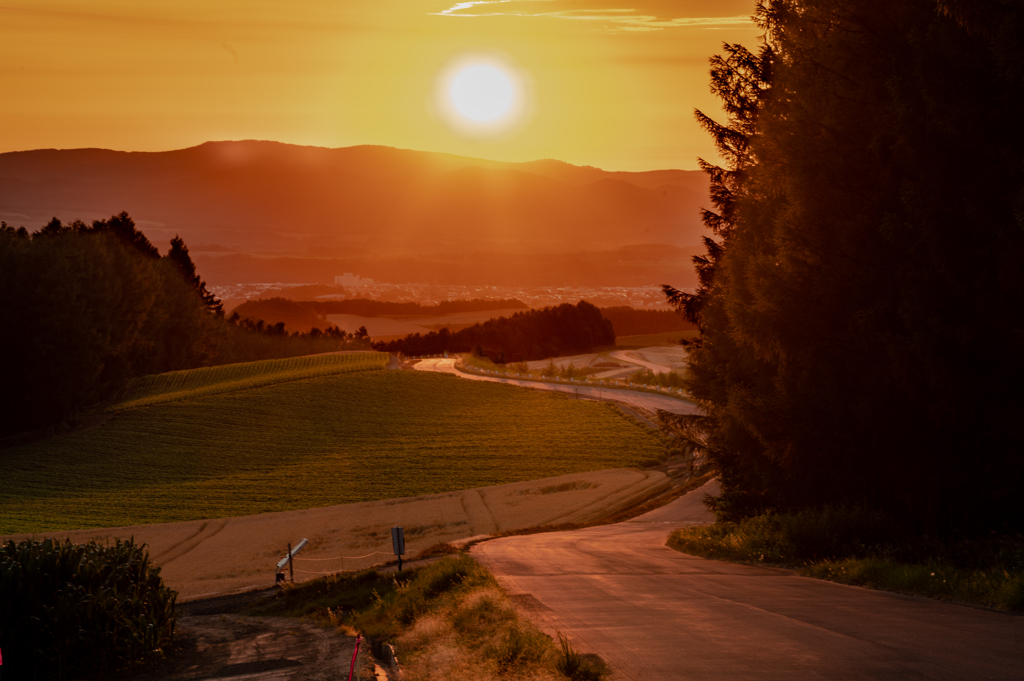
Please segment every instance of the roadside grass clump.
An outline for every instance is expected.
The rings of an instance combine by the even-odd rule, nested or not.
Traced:
[[[580,669],[603,670],[604,666],[596,656],[583,656],[583,663],[564,665],[574,676],[558,671],[562,657],[552,640],[519,615],[492,575],[468,555],[446,556],[433,563],[389,575],[371,571],[359,575],[337,576],[285,587],[279,595],[254,604],[249,614],[314,616],[349,633],[362,632],[378,652],[383,644],[392,645],[402,666],[405,680],[435,679],[536,679],[540,681],[604,679],[604,675],[581,676]]]
[[[865,555],[870,546],[889,545],[900,538],[900,529],[883,515],[860,508],[833,508],[818,511],[807,510],[792,514],[768,513],[747,518],[739,522],[719,522],[706,526],[695,526],[675,532],[670,538],[670,545],[680,551],[729,560],[798,565],[806,562],[842,556]]]
[[[904,526],[883,514],[861,508],[831,507],[794,513],[767,513],[734,522],[717,522],[711,525],[683,528],[672,533],[667,544],[672,548],[694,555],[741,562],[793,567],[805,575],[842,583],[957,602],[976,604],[1011,611],[1024,611],[1024,537],[993,536],[983,539],[958,537],[940,541],[911,533]]]
[[[112,412],[207,396],[233,391],[251,389],[284,382],[351,372],[382,369],[389,363],[388,353],[364,352],[360,353],[327,354],[258,361],[171,372],[143,377],[130,387],[125,398],[106,410]]]
[[[474,353],[464,353],[459,356],[462,362],[469,366],[486,371],[504,372],[513,371],[513,367],[517,367],[522,368],[519,363],[511,364],[498,364],[494,362],[487,356]],[[529,373],[529,370],[519,373]]]
[[[555,662],[555,668],[562,676],[573,681],[602,681],[608,674],[607,667],[599,657],[580,653],[563,634],[559,633],[558,636],[560,649]]]
[[[3,669],[10,678],[67,679],[127,670],[158,661],[174,635],[176,592],[164,586],[159,569],[151,565],[147,547],[128,541],[106,546],[92,542],[82,545],[48,539],[41,541],[6,542],[0,549],[0,648],[7,653]]]
[[[903,593],[914,594],[952,602],[972,603],[1005,610],[1020,612],[1024,611],[1024,571],[1013,572],[998,566],[987,569],[970,569],[958,568],[945,561],[933,561],[923,564],[911,564],[901,563],[889,558],[870,557],[828,560],[806,566],[804,574],[837,582]]]
[[[642,369],[631,374],[622,380],[629,384],[651,386],[676,389],[685,388],[685,376],[675,371],[671,371],[663,373],[656,373],[649,369]]]
[[[400,371],[355,371],[125,410],[97,428],[3,450],[3,483],[0,487],[0,535],[231,517],[447,492],[610,468],[636,466],[659,456],[664,448],[657,433],[643,428],[610,405],[424,372]],[[372,474],[386,467],[388,475]]]
[[[603,371],[606,369],[586,366],[584,367],[577,367],[571,364],[563,366],[557,366],[552,359],[548,365],[543,368],[538,372],[540,376],[546,378],[558,378],[566,380],[584,380],[589,376]]]
[[[310,616],[338,624],[353,612],[368,608],[380,594],[388,594],[395,586],[396,580],[373,569],[355,573],[339,573],[322,578],[295,584],[287,584],[273,597],[260,600],[247,610],[248,614],[257,615],[303,617]]]
[[[437,609],[439,599],[461,587],[470,589],[491,584],[490,577],[482,567],[466,555],[446,558],[418,569],[407,576],[394,576],[394,587],[383,593],[377,593],[373,605],[355,618],[353,624],[369,636],[379,640],[391,640],[421,617]]]
[[[503,674],[511,672],[517,668],[532,665],[540,662],[544,659],[549,643],[548,639],[536,629],[514,625],[509,627],[500,642],[492,647],[490,655],[494,660],[498,673]]]

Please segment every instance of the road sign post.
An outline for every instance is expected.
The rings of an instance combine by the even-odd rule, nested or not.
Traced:
[[[392,533],[393,546],[394,552],[398,558],[398,571],[401,572],[402,566],[402,556],[405,552],[404,537],[404,531],[402,527],[393,527],[391,531]]]
[[[292,562],[294,555],[298,553],[309,541],[305,538],[300,541],[298,545],[293,549],[290,542],[288,544],[288,552],[284,558],[278,562],[277,566],[276,581],[281,581],[283,578],[282,568],[287,564],[289,567],[290,578],[292,583],[294,582],[294,570]]]

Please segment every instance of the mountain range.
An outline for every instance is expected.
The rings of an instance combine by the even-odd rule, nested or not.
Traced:
[[[429,276],[452,283],[506,283],[520,268],[532,284],[607,281],[609,285],[637,283],[636,253],[642,262],[671,260],[670,272],[700,249],[699,206],[708,204],[708,181],[701,171],[613,172],[551,160],[512,163],[377,146],[361,146],[333,149],[261,141],[209,142],[192,148],[162,152],[124,152],[100,149],[36,150],[0,154],[0,220],[35,231],[51,218],[93,220],[126,210],[152,241],[161,246],[177,233],[187,241],[211,284],[259,281],[325,280],[340,267],[379,280]],[[530,271],[531,257],[544,264]],[[630,263],[628,276],[617,263]],[[504,281],[482,281],[491,275]]]

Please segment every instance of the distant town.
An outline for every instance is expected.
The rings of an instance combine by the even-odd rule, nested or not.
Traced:
[[[237,301],[273,297],[292,298],[295,289],[303,289],[295,297],[305,299],[331,299],[364,298],[385,301],[403,302],[414,301],[424,305],[436,304],[440,301],[481,298],[518,299],[535,309],[567,302],[573,303],[586,300],[600,307],[628,306],[636,308],[670,309],[659,286],[623,287],[572,286],[554,287],[437,285],[424,283],[399,285],[385,282],[379,282],[350,273],[335,276],[334,286],[323,286],[325,293],[310,296],[306,291],[312,284],[276,283],[252,283],[211,286],[210,290],[222,300]]]

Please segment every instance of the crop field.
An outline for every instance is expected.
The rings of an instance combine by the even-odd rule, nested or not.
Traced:
[[[211,395],[238,390],[250,389],[289,381],[381,368],[387,365],[389,358],[387,353],[362,352],[354,353],[317,355],[251,362],[172,372],[145,377],[132,389],[124,400],[110,407],[107,411],[116,411]]]
[[[4,476],[0,491],[0,534],[152,523],[244,515],[450,491],[577,472],[638,465],[663,454],[660,438],[608,404],[574,400],[565,396],[458,379],[450,375],[399,371],[363,371],[284,382],[257,388],[189,398],[121,411],[105,424],[87,431],[0,451]]]

